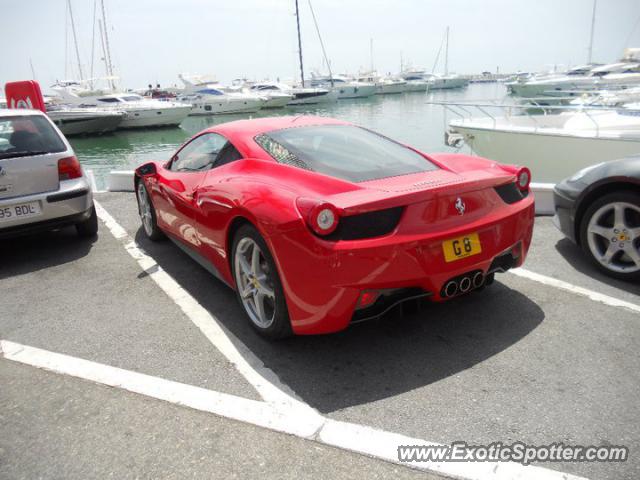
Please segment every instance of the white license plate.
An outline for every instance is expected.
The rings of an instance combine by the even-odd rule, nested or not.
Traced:
[[[0,208],[0,222],[3,222],[39,216],[42,214],[39,202],[30,202],[28,203],[17,204]]]

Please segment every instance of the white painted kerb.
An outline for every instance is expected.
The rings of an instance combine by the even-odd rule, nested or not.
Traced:
[[[121,171],[112,171],[108,174],[107,181],[107,190],[114,192],[134,192],[134,170],[123,170]]]

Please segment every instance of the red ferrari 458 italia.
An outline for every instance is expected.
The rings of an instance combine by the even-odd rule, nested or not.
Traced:
[[[525,168],[503,165],[481,158],[455,154],[428,155],[366,129],[339,120],[307,116],[244,120],[218,125],[201,132],[184,144],[168,162],[145,163],[136,170],[135,184],[144,233],[153,241],[167,236],[226,284],[232,287],[253,328],[271,339],[293,334],[319,334],[339,331],[354,323],[379,316],[404,301],[426,297],[439,302],[491,284],[494,273],[521,266],[529,248],[534,220],[534,199],[529,190],[530,172]]]

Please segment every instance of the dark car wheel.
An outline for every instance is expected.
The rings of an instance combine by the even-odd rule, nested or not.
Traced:
[[[139,213],[141,219],[144,232],[149,239],[153,241],[157,241],[165,238],[165,235],[159,227],[158,228],[156,213],[146,187],[143,181],[140,181],[137,188],[138,205]]]
[[[585,212],[580,227],[580,239],[582,248],[596,266],[605,273],[613,277],[625,280],[640,280],[640,195],[634,192],[621,192],[606,195],[592,203]]]
[[[251,325],[262,336],[272,339],[284,338],[292,334],[291,326],[283,291],[280,279],[272,256],[265,241],[256,229],[250,225],[243,225],[237,232],[234,238],[232,249],[232,268],[236,286],[236,292],[238,300],[248,317]]]
[[[98,223],[97,214],[94,206],[92,205],[90,217],[86,220],[75,225],[78,236],[83,237],[93,237],[97,235],[98,231]]]

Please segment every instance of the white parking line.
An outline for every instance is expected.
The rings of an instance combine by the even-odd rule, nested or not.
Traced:
[[[274,408],[271,412],[279,417],[270,421],[271,425],[287,424],[288,420],[283,420],[290,412],[294,422],[304,418],[304,425],[319,425],[314,436],[302,436],[330,445],[399,464],[397,454],[397,445],[434,445],[435,443],[424,440],[413,439],[402,435],[346,422],[338,422],[324,417],[296,396],[287,386],[283,385],[272,371],[266,368],[256,356],[209,312],[205,309],[149,256],[141,249],[125,230],[99,203],[95,202],[98,216],[115,237],[123,243],[125,248],[140,266],[200,329],[215,347],[219,349],[257,391]],[[451,462],[447,463],[421,462],[401,465],[441,474],[452,478],[481,480],[585,480],[579,477],[549,469],[504,462],[468,463]],[[248,417],[245,422],[261,426]],[[175,403],[191,406],[181,400]],[[225,398],[238,398],[226,394]],[[273,430],[284,431],[281,427]]]
[[[629,302],[613,297],[585,288],[577,286],[561,280],[543,275],[522,268],[518,268],[513,270],[509,270],[509,273],[550,286],[585,297],[597,302],[610,306],[624,308],[635,313],[640,313],[640,305]]]
[[[19,363],[121,389],[197,410],[310,440],[416,469],[435,473],[452,478],[475,480],[586,480],[581,477],[539,467],[506,462],[428,462],[402,463],[398,461],[397,450],[399,445],[439,445],[432,442],[383,431],[360,425],[328,419],[319,415],[310,416],[308,409],[289,408],[285,410],[268,403],[243,398],[155,377],[0,339],[0,357]]]
[[[168,274],[158,265],[152,257],[148,256],[106,210],[98,202],[94,201],[98,216],[115,238],[121,241],[129,254],[137,261],[140,266],[156,283],[182,310],[185,314],[203,333],[212,344],[228,359],[265,400],[274,404],[299,409],[309,409],[309,415],[317,415],[317,412],[296,397],[292,391],[280,382],[275,373],[265,367],[259,359],[239,340],[230,332],[208,311],[203,307]]]
[[[5,359],[25,364],[57,373],[71,376],[140,394],[184,406],[281,432],[307,438],[313,436],[322,425],[324,418],[311,418],[306,410],[289,409],[286,413],[268,403],[239,397],[173,381],[163,379],[37,348],[27,346],[0,339],[0,353]]]

